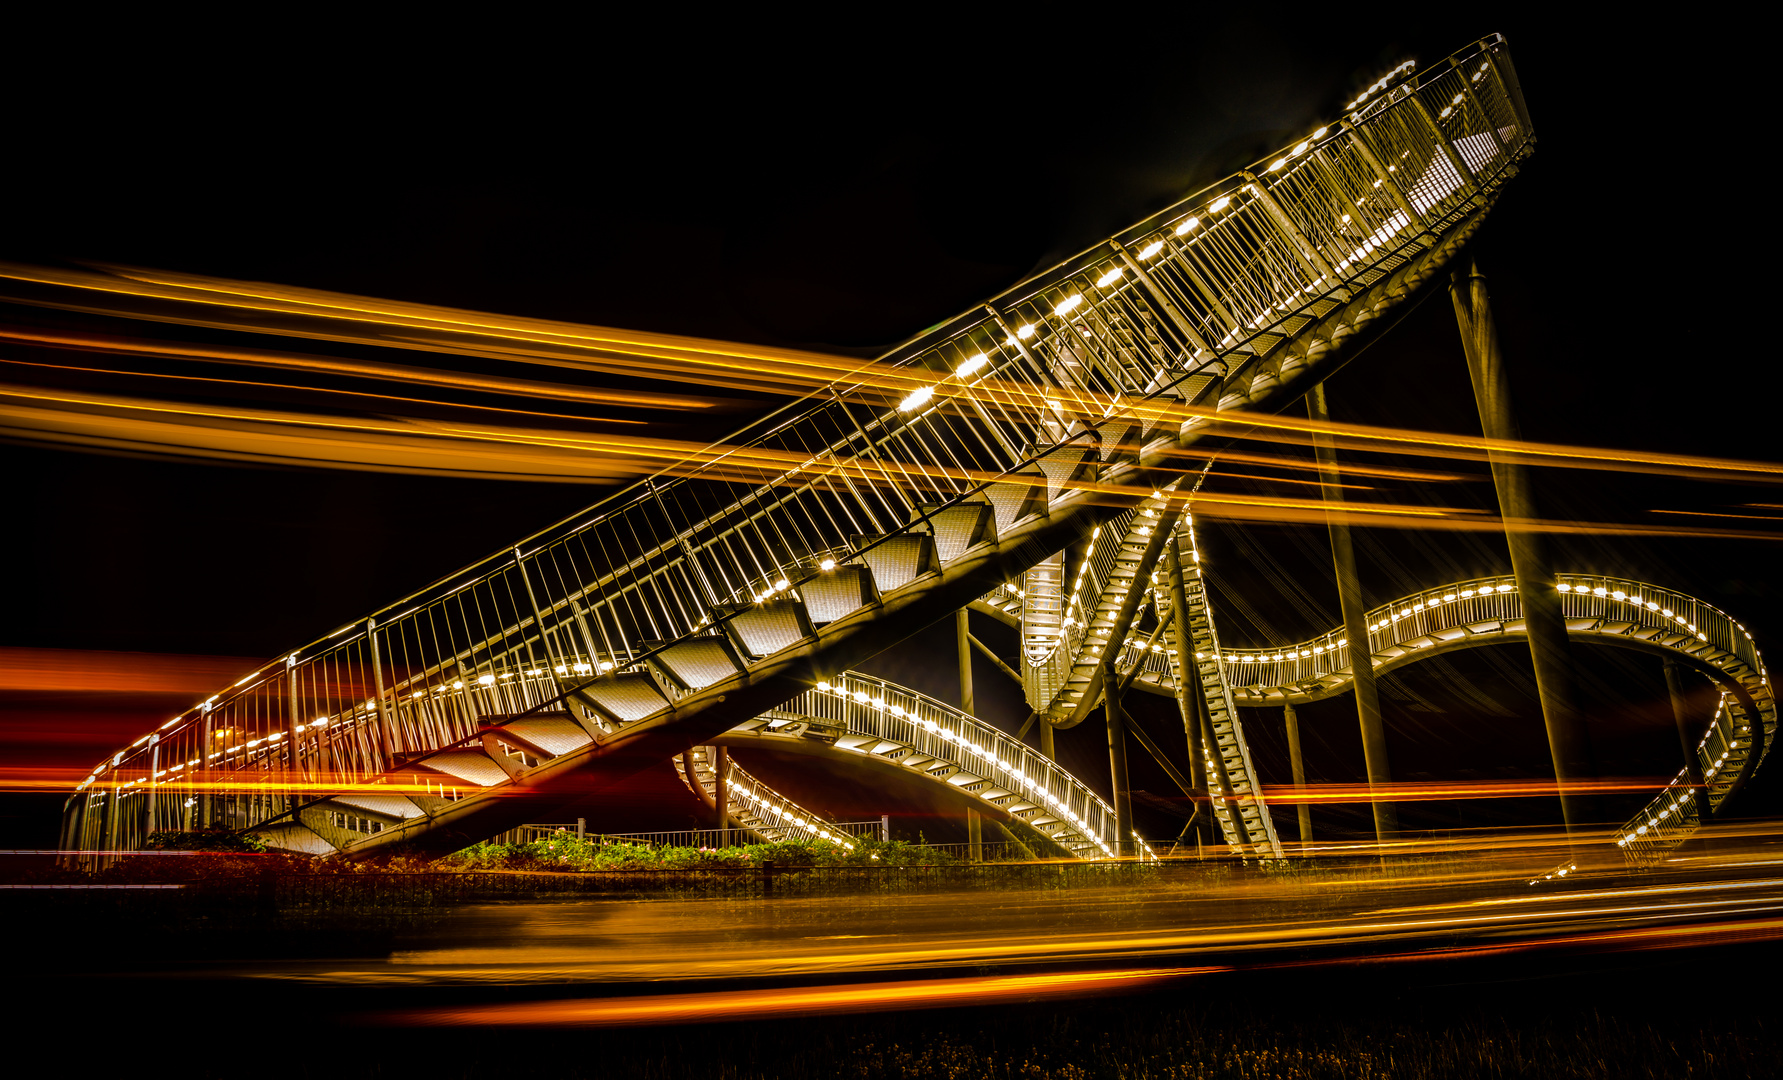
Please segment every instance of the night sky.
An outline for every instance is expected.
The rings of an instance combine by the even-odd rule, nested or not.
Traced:
[[[896,24],[843,31],[838,23],[610,23],[255,28],[175,25],[31,27],[13,72],[0,259],[19,263],[112,262],[530,316],[871,356],[1330,121],[1355,91],[1407,56],[1427,65],[1495,29],[1509,35],[1540,143],[1472,246],[1492,289],[1526,438],[1775,461],[1773,346],[1745,316],[1761,310],[1743,251],[1775,228],[1746,223],[1747,182],[1729,169],[1735,110],[1698,108],[1704,65],[1729,61],[1709,29],[1569,25],[1536,9],[1497,17],[1453,7],[1402,32],[1377,16],[1301,22],[1223,11],[1094,27],[1038,10],[1011,22],[932,21],[900,12]],[[245,658],[243,670],[600,499],[606,489],[99,456],[18,442],[0,444],[8,495],[0,646]],[[1384,687],[1394,765],[1401,778],[1539,777],[1547,759],[1525,654],[1501,648],[1462,655]],[[1324,630],[1337,611],[1322,528],[1202,526],[1226,642],[1260,646]],[[1479,431],[1448,295],[1432,289],[1396,330],[1328,384],[1336,418],[1430,430]],[[1783,647],[1783,584],[1774,540],[1558,538],[1557,567],[1633,576],[1693,593],[1729,610],[1768,648]],[[0,756],[12,763],[84,766],[205,694],[72,694],[18,689],[0,689]],[[1758,520],[1662,518],[1652,508],[1783,516],[1778,488],[1547,469],[1538,476],[1541,508],[1556,518],[1777,529]],[[1676,747],[1656,662],[1591,654],[1580,682],[1607,773],[1669,774]],[[1508,570],[1501,539],[1372,529],[1358,543],[1370,603],[1445,580]],[[1315,779],[1355,783],[1363,773],[1349,699],[1306,709],[1308,767]],[[199,341],[205,332],[0,304],[0,322]],[[0,796],[0,846],[50,845],[60,796]],[[951,663],[905,649],[875,669],[947,700],[955,694]],[[1534,821],[1553,811],[1533,801],[1420,812],[1425,827]],[[1106,751],[1095,721],[1060,739],[1065,762],[1106,789]],[[1279,712],[1246,719],[1266,781],[1287,780]],[[986,720],[1019,723],[1015,689],[982,663],[976,676]],[[1493,508],[1483,466],[1478,481],[1390,496]],[[7,365],[4,382],[129,388],[128,378],[33,373]],[[1136,710],[1161,741],[1177,727],[1169,702],[1137,696]],[[665,414],[650,433],[704,439],[722,432]],[[1136,786],[1168,796],[1168,781],[1134,752]],[[978,632],[1008,657],[1015,637],[987,623]],[[1753,812],[1776,806],[1774,777],[1754,791]],[[1321,810],[1332,829],[1360,828],[1360,817]],[[1146,809],[1139,824],[1152,835],[1175,829]]]

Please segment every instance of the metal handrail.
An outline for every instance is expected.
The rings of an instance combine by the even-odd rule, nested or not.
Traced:
[[[908,381],[909,401],[850,372],[687,465],[632,484],[592,508],[290,653],[103,761],[69,801],[64,826],[83,847],[134,847],[157,825],[247,827],[291,812],[300,780],[322,774],[367,784],[389,776],[407,759],[465,737],[486,712],[537,709],[561,697],[578,662],[594,673],[637,664],[667,643],[710,631],[713,605],[747,578],[799,580],[811,554],[905,531],[919,506],[949,505],[1023,469],[1105,417],[1168,410],[1186,379],[1211,372],[1225,377],[1257,359],[1259,379],[1271,377],[1261,356],[1331,302],[1366,286],[1481,207],[1531,142],[1519,102],[1498,72],[1509,60],[1500,36],[1465,48],[1447,70],[1405,81],[1409,94],[1326,128],[1257,170],[1230,177],[893,350],[874,367]],[[1491,76],[1471,85],[1492,116],[1443,104],[1457,67],[1483,64]],[[126,788],[152,793],[120,813]]]
[[[1045,809],[1059,821],[1063,831],[1050,837],[1065,846],[1095,845],[1091,856],[1114,857],[1115,810],[1062,766],[992,726],[945,703],[884,680],[854,672],[846,672],[789,701],[780,714],[829,721],[851,734],[903,744]],[[1148,858],[1151,849],[1141,847]]]
[[[728,836],[730,832],[741,831],[770,839],[768,832],[779,833],[777,839],[820,840],[841,844],[851,849],[846,831],[820,814],[798,804],[751,774],[731,758],[726,782],[728,794],[734,808],[731,812],[737,814],[745,808],[757,818],[757,824],[745,826],[740,830],[727,827],[722,831]],[[691,791],[698,785],[703,789],[714,770],[710,759],[699,749],[690,754],[700,775],[689,775],[680,757],[674,763],[678,774]]]

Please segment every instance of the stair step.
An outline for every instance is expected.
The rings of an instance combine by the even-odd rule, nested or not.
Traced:
[[[915,528],[926,530],[933,538],[937,555],[943,563],[951,562],[966,551],[987,540],[995,540],[997,535],[994,509],[989,502],[965,502],[939,509],[929,506],[918,506],[918,512],[931,514],[927,522]]]
[[[641,673],[616,673],[604,676],[569,692],[569,696],[579,701],[616,724],[630,723],[650,715],[667,706],[668,701],[649,676]]]
[[[1099,439],[1098,457],[1103,462],[1133,462],[1138,460],[1139,438],[1139,422],[1133,416],[1121,416],[1103,421],[1097,428]]]
[[[878,594],[867,566],[855,564],[843,564],[826,571],[807,568],[804,573],[815,573],[797,588],[806,610],[806,616],[813,625],[821,625],[841,619],[864,607],[878,602]]]
[[[996,527],[999,535],[1008,531],[1013,524],[1046,511],[1046,477],[1037,469],[1014,475],[1011,479],[994,482],[985,489],[985,494],[994,511]],[[1023,476],[1032,476],[1031,480],[1022,479]]]
[[[1047,496],[1048,502],[1058,498],[1061,491],[1090,472],[1095,459],[1088,447],[1080,444],[1071,444],[1057,448],[1038,460],[1038,466],[1047,479]]]
[[[766,657],[814,635],[815,629],[801,600],[788,597],[778,597],[759,604],[726,605],[713,610],[714,621],[728,617],[722,625],[741,654],[754,658]]]
[[[933,536],[920,533],[901,533],[884,536],[856,535],[850,541],[857,549],[868,548],[856,557],[870,569],[874,584],[881,594],[895,590],[929,573],[938,573],[941,568]]]
[[[507,723],[503,729],[556,757],[589,745],[592,740],[586,731],[567,715],[544,714],[524,718]]]
[[[484,753],[470,750],[454,750],[433,755],[426,760],[425,765],[434,770],[482,787],[489,787],[508,782],[509,775]]]

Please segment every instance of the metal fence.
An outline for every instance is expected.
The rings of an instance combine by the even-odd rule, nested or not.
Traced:
[[[600,846],[623,844],[657,847],[687,847],[699,849],[718,849],[762,842],[751,829],[741,828],[680,830],[628,833],[586,833],[580,824],[535,824],[522,826],[497,838],[505,843],[525,844],[562,838],[574,838]],[[887,823],[882,819],[854,822],[824,822],[824,827],[836,835],[852,839],[865,838],[881,841],[888,840]]]
[[[64,834],[78,848],[136,848],[155,829],[257,826],[327,792],[402,778],[403,766],[469,739],[490,722],[538,707],[608,672],[634,671],[669,644],[708,634],[741,604],[821,574],[821,551],[862,552],[922,520],[928,509],[1080,458],[1125,419],[1165,416],[1193,381],[1265,386],[1297,359],[1273,348],[1478,209],[1528,146],[1530,130],[1502,37],[1474,44],[1429,72],[1413,74],[1257,167],[1226,179],[785,407],[726,442],[619,492],[589,510],[283,656],[101,762],[66,804]],[[409,798],[452,800],[465,792],[416,776]],[[623,728],[669,705],[661,701],[598,722]],[[667,699],[699,690],[663,684]]]

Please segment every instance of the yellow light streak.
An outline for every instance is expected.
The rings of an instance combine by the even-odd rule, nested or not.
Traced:
[[[742,374],[759,375],[794,393],[845,383],[851,393],[876,392],[869,399],[888,407],[923,385],[934,384],[937,405],[965,397],[1011,406],[1038,405],[1041,389],[987,377],[967,387],[951,377],[935,383],[936,372],[820,353],[494,315],[281,286],[115,267],[108,274],[0,265],[0,279],[60,289],[324,320],[330,327],[307,327],[275,320],[271,323],[195,321],[162,309],[105,313],[198,325],[223,325],[275,334],[503,356],[601,369],[617,357],[624,372],[705,382],[735,382]],[[1217,433],[1231,437],[1305,443],[1315,433],[1329,435],[1339,447],[1481,460],[1492,450],[1538,464],[1615,469],[1690,476],[1732,474],[1774,482],[1783,481],[1783,466],[1703,456],[1577,447],[1529,441],[1510,441],[1190,406],[1157,399],[1127,404],[1066,386],[1051,392],[1067,415],[1093,421],[1118,411],[1162,422],[1202,419]],[[27,293],[18,302],[103,311]],[[411,336],[413,331],[469,335],[485,343]],[[514,342],[542,350],[491,349],[487,342]],[[409,331],[410,335],[365,334],[367,326]],[[361,328],[346,333],[335,321]]]
[[[184,344],[150,343],[95,334],[53,333],[0,326],[0,341],[109,354],[154,356],[158,358],[246,364],[265,368],[372,379],[456,390],[607,405],[672,409],[707,409],[718,405],[738,403],[715,398],[634,390],[621,391],[370,362],[254,349],[225,349]]]

